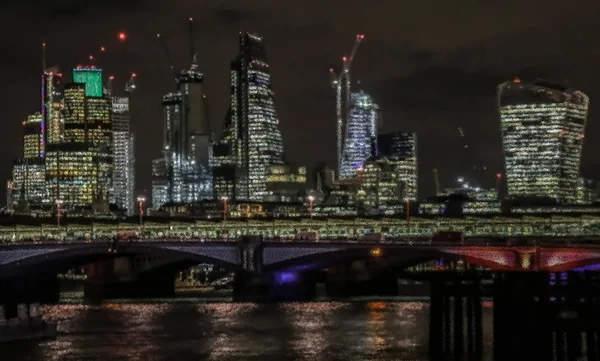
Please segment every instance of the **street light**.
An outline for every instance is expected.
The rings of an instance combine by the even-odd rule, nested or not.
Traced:
[[[309,203],[309,213],[311,220],[313,217],[313,208],[315,197],[313,195],[309,195],[308,197]]]
[[[227,219],[227,202],[229,198],[228,196],[221,196],[221,200],[223,201],[223,221],[225,222]]]
[[[61,207],[62,203],[63,205],[63,201],[59,199],[56,199],[55,201],[57,212],[57,227],[61,228],[60,227],[61,209]]]
[[[139,210],[139,214],[140,232],[143,224],[143,218],[144,210],[143,206],[146,199],[146,198],[141,196],[137,198]]]

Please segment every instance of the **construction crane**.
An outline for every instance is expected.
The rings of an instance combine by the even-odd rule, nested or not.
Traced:
[[[126,82],[125,87],[125,92],[128,94],[130,94],[134,92],[136,88],[135,80],[136,80],[137,75],[136,73],[132,73],[128,81]]]
[[[177,79],[178,75],[176,70],[175,70],[173,61],[169,49],[160,33],[157,33],[156,37],[157,37],[160,43],[167,58],[168,64],[169,67],[173,74],[175,79]]]
[[[439,169],[435,168],[431,171],[433,171],[434,183],[435,184],[436,196],[439,196],[441,193],[441,189],[438,170]]]
[[[113,86],[114,76],[110,75],[112,76],[109,76],[107,81],[104,86],[104,94],[108,96],[112,95],[112,90]]]
[[[353,48],[349,57],[344,56],[342,59],[342,69],[340,74],[336,74],[333,68],[330,69],[330,78],[332,87],[336,90],[336,105],[337,125],[336,129],[337,141],[337,172],[339,178],[342,162],[343,142],[343,138],[345,134],[345,126],[347,125],[348,117],[351,105],[351,67],[360,43],[364,40],[364,34],[357,34]]]
[[[197,60],[196,53],[194,45],[193,28],[193,19],[191,16],[189,19],[189,39],[190,45],[189,43],[190,49],[190,59],[192,68],[197,68],[198,64],[197,65]]]

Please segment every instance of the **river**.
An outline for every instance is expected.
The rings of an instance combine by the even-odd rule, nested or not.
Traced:
[[[329,361],[376,361],[428,360],[428,302],[401,301],[392,299],[369,301],[294,303],[279,304],[207,303],[200,300],[176,300],[151,303],[108,303],[100,305],[64,304],[42,307],[40,311],[45,319],[58,323],[57,340],[38,344],[17,344],[0,346],[0,360],[15,361],[90,361],[94,360],[103,361],[197,361],[201,360],[230,361],[238,360],[285,361],[318,360]],[[490,358],[492,337],[491,332],[492,303],[484,303],[484,347],[486,359]]]

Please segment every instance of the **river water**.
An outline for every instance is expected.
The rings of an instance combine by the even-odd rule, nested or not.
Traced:
[[[198,361],[202,360],[229,361],[239,360],[282,361],[320,360],[327,361],[376,361],[428,360],[428,303],[388,299],[375,301],[293,303],[281,304],[206,303],[200,300],[174,301],[163,303],[112,303],[99,305],[67,304],[41,307],[41,311],[45,319],[57,323],[59,334],[55,341],[40,343],[0,346],[0,361],[40,361],[44,360],[77,361],[119,361]],[[483,317],[485,358],[490,359],[492,337],[491,332],[492,307],[490,303],[484,303]]]

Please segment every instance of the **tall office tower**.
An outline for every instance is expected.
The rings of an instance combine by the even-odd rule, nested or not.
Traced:
[[[378,155],[387,158],[394,168],[398,176],[398,180],[402,182],[403,186],[403,197],[415,202],[418,198],[418,172],[417,149],[417,140],[416,133],[412,132],[396,132],[398,133],[378,134],[377,151]]]
[[[363,91],[352,94],[352,106],[349,113],[344,140],[341,165],[338,173],[341,180],[355,177],[357,169],[362,168],[366,160],[373,156],[373,151],[376,140],[376,134],[378,114],[379,107],[368,94]]]
[[[104,96],[103,91],[101,70],[93,67],[83,67],[79,66],[73,70],[73,83],[65,85],[64,96],[64,132],[61,143],[49,144],[46,159],[47,182],[51,200],[62,200],[66,207],[88,207],[102,204],[105,208],[108,204],[112,178],[113,161],[112,138],[111,105],[110,99]]]
[[[39,209],[47,200],[47,191],[45,181],[45,164],[44,159],[45,153],[45,149],[43,129],[43,118],[42,113],[37,112],[28,116],[26,120],[22,122],[23,128],[23,151],[22,158],[14,162],[12,176],[12,198],[10,202],[13,208],[17,208],[20,203],[21,207],[26,204],[27,208],[32,209]]]
[[[63,137],[62,142],[67,143],[82,143],[86,141],[86,107],[85,84],[72,84],[66,84],[64,88],[64,107],[63,111],[64,115],[63,132]]]
[[[221,143],[227,144],[229,155],[220,158],[228,159],[229,167],[234,166],[239,170],[236,175],[236,198],[257,201],[262,201],[267,193],[266,184],[267,168],[272,165],[284,164],[284,156],[283,143],[274,102],[274,94],[271,83],[271,76],[265,53],[265,49],[262,37],[248,33],[240,33],[239,38],[240,55],[232,64],[231,81],[232,88],[230,116],[225,128],[225,132]]]
[[[569,90],[561,86],[540,82],[528,84],[522,83],[518,78],[513,81],[501,84],[498,89],[498,99],[508,195],[514,197],[550,198],[560,203],[575,203],[577,199],[577,189],[580,176],[579,172],[586,121],[588,112],[589,98],[582,92]]]
[[[130,130],[130,119],[129,96],[112,96],[112,103],[113,148],[114,155],[113,168],[112,191],[110,197],[111,203],[126,211],[127,215],[132,216],[135,212],[134,187],[135,187],[134,172],[135,165],[134,150],[134,137]]]
[[[63,133],[63,95],[60,87],[60,83],[62,79],[62,75],[57,68],[50,68],[45,70],[42,76],[41,110],[42,118],[42,127],[44,130],[45,143],[57,143],[61,141]]]

